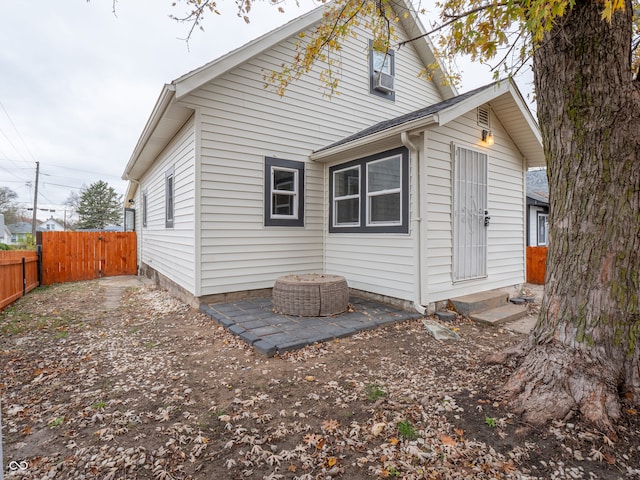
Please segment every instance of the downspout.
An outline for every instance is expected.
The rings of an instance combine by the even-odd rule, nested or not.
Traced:
[[[414,308],[422,315],[426,315],[426,309],[421,303],[422,279],[422,257],[421,234],[421,218],[420,183],[419,152],[417,147],[411,141],[407,132],[401,132],[401,142],[410,151],[412,165],[415,179],[415,196],[413,221],[414,245],[414,251],[418,257],[414,273],[415,296],[413,304]]]
[[[137,245],[137,249],[139,249],[139,256],[138,251],[136,252],[137,262],[137,268],[138,276],[142,275],[141,274],[141,262],[143,250],[143,234],[142,219],[138,220],[138,216],[136,211],[136,223],[140,221],[140,230],[135,230],[138,237]],[[126,176],[126,180],[133,183],[137,186],[136,191],[139,192],[140,185],[140,181],[129,177],[128,173]],[[134,195],[132,198],[136,197]]]

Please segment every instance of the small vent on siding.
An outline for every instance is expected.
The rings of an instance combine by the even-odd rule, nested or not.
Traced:
[[[477,120],[478,126],[483,127],[490,128],[490,111],[488,107],[483,106],[477,108]]]

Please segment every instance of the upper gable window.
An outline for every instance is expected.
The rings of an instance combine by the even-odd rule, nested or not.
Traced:
[[[369,68],[370,76],[370,93],[394,101],[395,99],[395,53],[392,49],[384,52],[374,49],[370,43]]]
[[[265,157],[265,201],[264,222],[265,226],[304,226],[304,163],[269,157]]]

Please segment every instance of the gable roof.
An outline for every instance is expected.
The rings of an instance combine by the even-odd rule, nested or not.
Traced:
[[[317,24],[323,19],[324,13],[329,4],[321,6],[224,55],[180,77],[172,82],[176,89],[176,98],[180,99],[206,84],[280,43],[304,30]],[[434,46],[426,35],[427,32],[410,0],[398,0],[395,5],[399,9],[406,11],[409,15],[398,15],[399,21],[409,38],[416,38],[412,43],[421,59],[424,65],[439,64],[434,54]],[[447,84],[441,75],[435,82],[438,89],[443,98],[454,97],[457,93],[454,87]]]
[[[533,170],[527,171],[526,178],[526,196],[531,199],[537,202],[548,205],[549,203],[549,189],[546,169],[541,169],[539,170]]]
[[[471,91],[426,107],[376,124],[330,145],[317,150],[316,153],[335,148],[362,138],[400,126],[406,131],[407,126],[427,118],[459,103],[488,88],[494,84],[490,84]]]
[[[32,233],[32,223],[22,221],[12,224],[6,225],[10,232],[14,234],[21,234]]]
[[[507,128],[512,139],[518,148],[526,158],[529,166],[544,166],[544,155],[539,128],[513,80],[509,79],[492,83],[438,103],[395,118],[380,122],[357,133],[316,151],[310,156],[313,161],[331,161],[351,150],[379,142],[381,146],[394,141],[398,143],[401,135],[433,126],[441,126],[486,103],[490,103],[493,111]]]
[[[137,187],[136,183],[172,138],[193,114],[193,108],[181,105],[179,101],[194,91],[287,39],[306,29],[310,28],[321,21],[326,4],[315,9],[230,52],[178,78],[164,86],[123,173],[122,178],[131,181],[124,198],[125,202],[132,198]],[[438,63],[434,53],[433,45],[426,35],[426,30],[418,17],[417,13],[409,0],[398,0],[399,8],[405,9],[408,15],[399,15],[399,22],[410,38],[417,38],[412,44],[425,66]],[[455,88],[447,85],[441,73],[437,74],[434,82],[443,98],[448,99],[457,95]]]

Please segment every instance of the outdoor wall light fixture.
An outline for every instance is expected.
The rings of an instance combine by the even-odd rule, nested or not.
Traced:
[[[483,128],[481,139],[482,137],[482,142],[489,146],[493,145],[494,143],[494,138],[491,131],[489,130],[484,130]]]
[[[129,205],[133,205],[135,203],[134,199],[129,199],[128,201]]]

